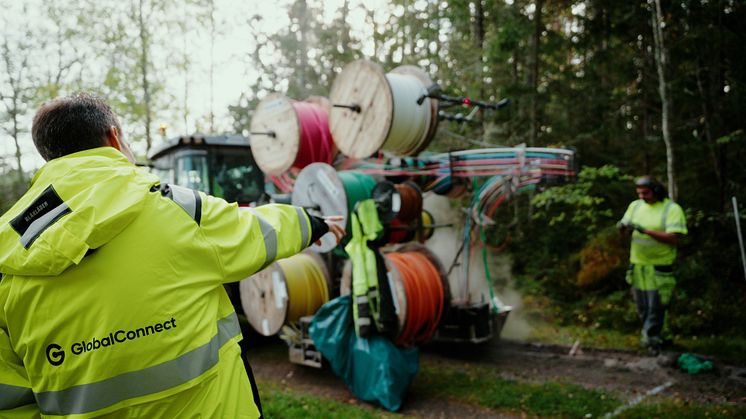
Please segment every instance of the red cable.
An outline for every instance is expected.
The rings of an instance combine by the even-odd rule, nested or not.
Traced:
[[[329,126],[328,113],[324,107],[313,103],[303,102],[293,102],[292,105],[298,117],[300,128],[300,142],[299,147],[293,167],[301,169],[312,163],[320,162],[331,164],[334,159],[334,147],[332,137]]]

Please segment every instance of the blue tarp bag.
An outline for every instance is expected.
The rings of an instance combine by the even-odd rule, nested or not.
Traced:
[[[350,296],[343,296],[330,301],[318,310],[310,326],[309,333],[316,347],[329,362],[334,373],[342,378],[352,392],[361,400],[378,403],[392,412],[400,409],[405,393],[419,370],[419,353],[417,348],[403,349],[397,347],[387,339],[376,335],[370,338],[360,338],[356,336],[354,329]]]

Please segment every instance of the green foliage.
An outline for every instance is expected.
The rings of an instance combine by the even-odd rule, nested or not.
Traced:
[[[608,227],[589,239],[580,252],[580,270],[577,276],[577,282],[579,286],[589,289],[595,289],[612,284],[623,276],[629,260],[629,244],[627,239],[620,234],[616,227]]]
[[[526,413],[531,415],[561,417],[583,417],[588,414],[597,417],[616,408],[620,403],[614,396],[604,392],[586,389],[573,384],[551,382],[542,384],[533,384],[500,378],[495,370],[486,369],[482,366],[467,365],[462,369],[447,368],[424,365],[413,383],[412,392],[432,394],[477,404],[492,409]]]
[[[532,203],[535,209],[533,219],[543,221],[549,227],[564,225],[580,233],[593,233],[610,224],[616,219],[622,217],[616,212],[621,207],[620,203],[625,201],[627,197],[632,196],[631,176],[624,175],[619,168],[609,165],[605,165],[597,168],[586,166],[581,169],[577,177],[577,182],[555,187],[548,188],[534,197]]]
[[[25,178],[21,179],[17,175],[16,171],[4,165],[1,159],[0,162],[0,216],[11,207],[22,195],[28,189],[28,182]]]

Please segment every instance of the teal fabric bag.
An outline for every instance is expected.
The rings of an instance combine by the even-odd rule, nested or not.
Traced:
[[[400,409],[407,390],[419,369],[419,352],[417,348],[400,349],[386,338],[376,335],[366,339],[357,337],[354,330],[350,296],[343,296],[330,301],[319,309],[310,326],[309,333],[316,347],[329,362],[334,373],[342,379],[355,396],[362,400],[377,403],[392,412]]]

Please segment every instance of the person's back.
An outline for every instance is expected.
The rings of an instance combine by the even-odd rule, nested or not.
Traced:
[[[258,208],[250,213],[218,199],[180,187],[161,185],[156,177],[138,169],[113,147],[97,147],[52,160],[38,172],[28,193],[0,219],[0,271],[5,275],[0,286],[0,416],[35,417],[37,409],[44,416],[179,417],[251,418],[260,416],[237,343],[241,338],[238,319],[221,284],[240,280],[277,259],[299,252],[324,230],[300,208],[277,205]]]

